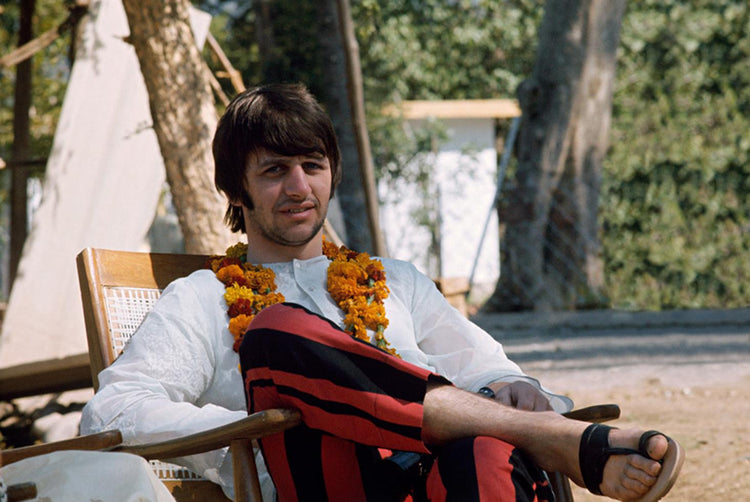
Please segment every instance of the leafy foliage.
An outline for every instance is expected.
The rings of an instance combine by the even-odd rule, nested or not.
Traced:
[[[470,99],[505,98],[513,95],[524,76],[530,73],[533,64],[536,28],[543,12],[541,0],[459,0],[451,2],[440,0],[360,0],[353,2],[352,9],[359,41],[369,128],[376,168],[380,177],[397,177],[409,174],[404,172],[408,161],[422,152],[430,152],[432,148],[429,144],[437,136],[428,130],[421,132],[405,130],[401,119],[383,115],[383,105],[418,99]]]
[[[362,0],[353,3],[367,94],[370,100],[377,103],[405,99],[460,99],[506,97],[514,93],[521,79],[531,69],[536,28],[542,12],[540,1],[459,0],[451,2],[440,0],[415,0],[408,2],[392,0]]]
[[[30,124],[31,134],[30,147],[32,157],[46,158],[50,149],[66,86],[69,69],[68,53],[70,45],[70,36],[66,35],[57,39],[54,43],[32,56],[32,81],[33,89],[32,108],[30,112]],[[15,68],[2,68],[0,72],[0,157],[7,161],[11,157],[13,138],[13,109],[16,72]],[[3,11],[0,17],[0,54],[5,55],[15,49],[18,43],[19,2],[11,2],[2,7]],[[37,0],[33,24],[35,36],[55,27],[67,17],[67,10],[62,2],[49,0]]]
[[[750,113],[750,8],[745,0],[647,0],[629,3],[623,27],[613,111],[611,150],[605,164],[600,215],[608,292],[614,307],[638,309],[747,306],[750,301]],[[447,99],[509,97],[531,70],[535,55],[536,31],[543,13],[543,0],[352,0],[352,12],[358,37],[371,142],[379,176],[425,181],[425,161],[410,164],[423,167],[407,172],[409,161],[428,154],[445,133],[437,123],[422,131],[408,130],[399,118],[381,113],[384,105],[410,99]],[[274,34],[277,50],[270,68],[263,69],[257,42],[255,2],[203,0],[194,2],[214,15],[212,31],[247,85],[261,84],[263,72],[275,81],[303,81],[315,90],[325,66],[318,56],[316,3],[287,0],[268,2],[278,30]],[[47,156],[62,101],[66,80],[68,35],[34,57],[33,156]],[[10,157],[14,70],[3,70],[0,80],[0,157]],[[18,3],[5,3],[0,21],[0,53],[5,54],[16,45]],[[61,2],[37,0],[35,30],[37,34],[61,22],[67,14]]]
[[[242,73],[243,80],[248,87],[270,82],[304,82],[316,96],[321,94],[318,85],[324,66],[320,60],[319,52],[316,14],[317,6],[315,2],[301,2],[293,0],[275,0],[268,3],[269,15],[273,20],[273,35],[274,49],[267,61],[262,61],[258,44],[258,17],[254,6],[255,2],[230,2],[214,0],[205,0],[195,3],[201,8],[213,14],[211,31],[215,36],[235,68]],[[226,86],[225,90],[230,97],[236,93]]]
[[[601,212],[606,278],[610,296],[615,307],[644,309],[747,306],[750,301],[750,142],[750,72],[750,8],[745,1],[726,0],[721,2],[701,1],[631,2],[623,27],[622,45],[614,103],[611,151],[606,162]]]

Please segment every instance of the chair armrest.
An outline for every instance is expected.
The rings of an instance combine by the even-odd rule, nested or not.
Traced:
[[[201,453],[229,446],[232,441],[240,439],[249,440],[260,438],[285,430],[297,425],[301,422],[300,414],[297,410],[283,409],[268,409],[248,416],[235,422],[211,429],[175,439],[152,443],[137,445],[118,445],[114,450],[138,455],[147,459],[168,459]]]
[[[26,458],[62,450],[108,450],[122,443],[122,436],[119,430],[110,430],[65,440],[11,449],[0,451],[0,466],[7,465]]]
[[[595,405],[583,408],[573,410],[562,415],[568,418],[578,420],[598,423],[613,420],[620,417],[620,409],[618,405],[614,404],[603,404],[601,405]]]

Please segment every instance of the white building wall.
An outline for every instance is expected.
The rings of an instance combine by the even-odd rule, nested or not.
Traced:
[[[475,260],[479,256],[474,276],[475,294],[482,295],[491,291],[499,276],[499,251],[497,215],[491,208],[496,189],[497,159],[493,118],[474,119],[442,119],[449,137],[432,159],[434,184],[431,202],[439,201],[440,229],[440,261],[430,254],[430,230],[416,223],[412,216],[416,209],[425,205],[426,201],[419,196],[419,190],[404,183],[390,190],[381,184],[381,198],[386,201],[381,210],[381,219],[390,256],[410,261],[432,278],[470,277]],[[488,215],[490,220],[483,240],[482,235]],[[412,128],[419,128],[421,121],[411,121]]]

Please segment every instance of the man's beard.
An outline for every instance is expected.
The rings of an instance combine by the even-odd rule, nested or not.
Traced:
[[[262,235],[274,243],[286,246],[295,247],[300,247],[309,243],[320,231],[324,224],[324,218],[322,218],[316,222],[308,236],[301,239],[292,240],[287,238],[280,233],[275,231],[269,226],[263,225],[259,225],[259,229]]]

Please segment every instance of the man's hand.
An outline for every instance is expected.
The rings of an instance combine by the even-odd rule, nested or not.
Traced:
[[[530,411],[548,411],[552,410],[549,400],[545,397],[543,393],[531,384],[523,381],[516,381],[511,383],[505,382],[498,382],[494,383],[489,386],[494,390],[496,395],[495,399],[506,405],[520,409]]]

